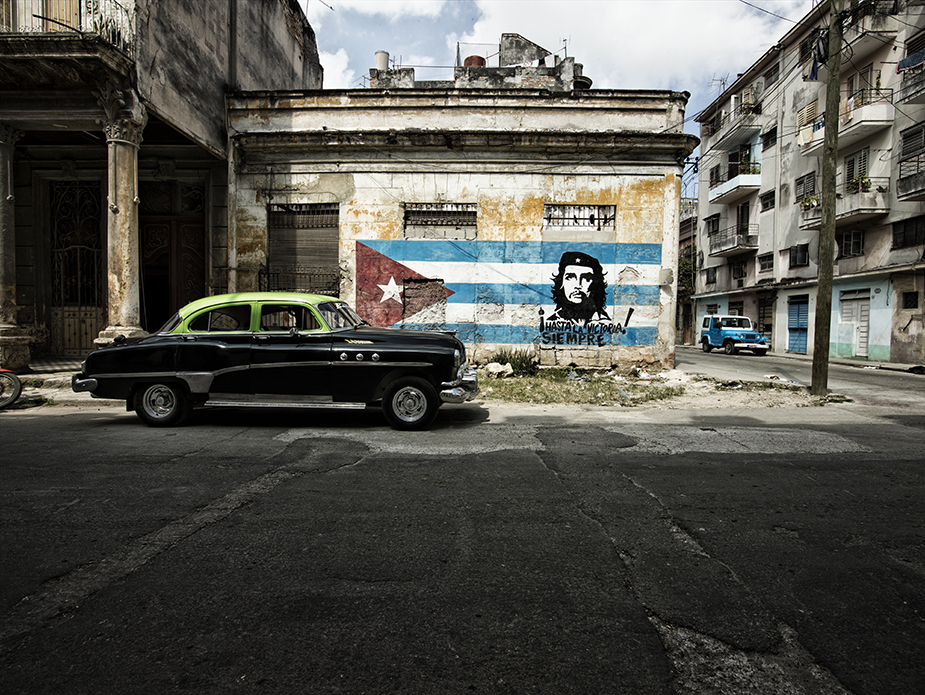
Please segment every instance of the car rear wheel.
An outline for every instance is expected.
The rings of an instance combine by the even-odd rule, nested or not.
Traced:
[[[161,384],[142,385],[134,394],[134,409],[139,418],[146,424],[150,426],[172,426],[179,425],[190,413],[192,405],[181,388],[175,385]]]
[[[382,408],[385,418],[393,428],[401,430],[416,430],[426,428],[432,421],[436,415],[439,405],[438,397],[434,388],[427,380],[417,377],[403,377],[394,381],[386,388],[382,402]]]
[[[726,341],[724,344],[724,350],[727,355],[732,355],[736,354],[737,350],[733,342],[731,341]]]
[[[712,348],[712,347],[707,339],[702,340],[702,348],[703,352],[707,353],[711,352]]]

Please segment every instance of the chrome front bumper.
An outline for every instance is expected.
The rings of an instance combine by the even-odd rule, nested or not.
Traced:
[[[457,379],[451,382],[446,382],[441,385],[440,397],[443,402],[448,403],[462,403],[471,399],[477,395],[479,391],[478,384],[478,379],[476,370],[471,368],[461,368]]]
[[[98,384],[97,380],[93,378],[84,378],[82,374],[76,374],[72,376],[72,390],[77,393],[84,392],[92,392],[97,388]]]

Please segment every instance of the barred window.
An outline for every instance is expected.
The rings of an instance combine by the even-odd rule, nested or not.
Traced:
[[[719,313],[719,304],[708,304],[706,308],[706,312],[710,315],[714,315]],[[705,327],[709,324],[705,323]]]
[[[892,249],[906,248],[925,244],[925,216],[920,216],[900,221],[893,224],[893,236]]]
[[[759,272],[766,272],[773,271],[773,253],[758,255],[757,259],[759,267]]]
[[[447,226],[475,226],[477,217],[477,204],[471,203],[439,203],[435,204],[421,203],[406,203],[405,208],[405,225]]]
[[[903,292],[903,309],[906,310],[919,308],[919,292],[915,291],[911,292]]]
[[[405,236],[413,238],[470,239],[476,239],[477,219],[477,203],[405,203],[404,211]]]
[[[268,226],[277,229],[308,229],[338,227],[339,203],[323,203],[321,204],[270,204],[268,212]]]
[[[556,205],[544,205],[544,226],[549,227],[582,229],[599,231],[605,229],[613,229],[615,221],[615,206],[571,205]]]

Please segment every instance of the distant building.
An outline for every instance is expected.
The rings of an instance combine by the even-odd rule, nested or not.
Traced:
[[[827,28],[832,21],[829,2],[822,2],[701,113],[700,224],[696,304],[698,321],[707,313],[744,314],[757,321],[777,352],[812,354],[821,220],[820,196],[824,136],[827,128],[838,128],[836,200],[836,250],[829,356],[912,363],[925,363],[925,259],[925,30],[925,7],[919,2],[865,0],[845,5],[839,113],[825,114]]]
[[[697,251],[697,233],[699,225],[697,198],[681,198],[681,204],[679,238],[679,265],[677,295],[678,308],[677,313],[677,343],[687,345],[695,344],[696,336],[694,321],[696,314],[694,301],[690,298],[694,295],[696,283]]]
[[[474,55],[455,69],[452,81],[417,81],[412,68],[391,68],[386,53],[377,54],[369,89],[239,92],[228,99],[228,119],[234,170],[229,221],[229,288],[309,289],[339,292],[372,324],[456,330],[476,359],[488,358],[498,347],[535,350],[542,364],[604,365],[633,363],[672,366],[675,340],[675,286],[682,165],[698,142],[682,131],[688,93],[650,90],[595,90],[573,58],[560,59],[514,33],[502,35],[497,67]]]
[[[319,89],[323,79],[313,32],[296,0],[93,0],[5,0],[0,8],[0,363],[22,370],[32,355],[79,356],[119,334],[132,335],[154,330],[179,306],[224,284],[227,264],[227,134],[225,128],[225,96],[227,89]]]

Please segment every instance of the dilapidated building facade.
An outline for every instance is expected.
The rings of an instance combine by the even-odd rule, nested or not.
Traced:
[[[838,128],[835,189],[836,243],[829,356],[919,364],[925,362],[925,100],[925,7],[921,2],[866,0],[848,4],[842,16],[843,42],[838,113],[825,113],[828,73],[821,53],[827,49],[827,27],[834,21],[829,1],[820,3],[697,117],[701,124],[700,186],[697,293],[698,323],[709,313],[747,314],[772,341],[772,349],[782,353],[813,354],[821,217],[823,150],[826,130]]]
[[[468,58],[449,81],[416,82],[412,68],[389,68],[387,55],[379,53],[369,89],[241,92],[228,97],[231,162],[229,212],[229,289],[307,289],[339,293],[373,324],[456,330],[479,361],[499,347],[534,349],[542,364],[610,365],[631,363],[672,366],[675,340],[675,288],[682,165],[698,142],[682,130],[688,94],[665,91],[590,90],[591,81],[572,58],[560,59],[514,33],[502,36],[497,68],[478,57]]]
[[[224,285],[228,263],[225,95],[229,89],[321,88],[322,76],[314,34],[296,0],[7,0],[0,4],[0,363],[23,370],[32,356],[81,356],[118,334],[132,335],[156,329],[175,309]]]

